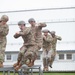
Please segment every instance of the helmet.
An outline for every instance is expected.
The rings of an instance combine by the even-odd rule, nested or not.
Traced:
[[[33,22],[31,21],[35,22],[34,18],[31,18],[27,21],[29,22]]]
[[[2,15],[1,20],[2,21],[6,21],[6,23],[9,19],[7,15]]]
[[[18,25],[24,25],[27,24],[23,21],[20,21],[19,20]]]
[[[51,34],[55,34],[55,31],[51,31]]]
[[[49,32],[49,30],[47,29],[45,29],[41,31],[44,32],[42,33]]]

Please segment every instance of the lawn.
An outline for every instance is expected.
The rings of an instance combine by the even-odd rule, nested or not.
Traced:
[[[75,73],[55,73],[51,72],[53,73],[43,73],[43,75],[75,75]],[[33,75],[39,75],[39,73],[33,73]],[[0,74],[1,75],[3,75],[1,71]],[[11,75],[14,75],[14,73],[11,73]],[[18,75],[17,72],[16,75]],[[7,75],[7,74],[6,73],[6,75]],[[31,74],[30,73],[30,75],[31,75]]]
[[[44,75],[75,75],[75,73],[44,73]]]

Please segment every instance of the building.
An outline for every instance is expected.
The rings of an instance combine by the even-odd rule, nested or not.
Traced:
[[[17,25],[16,25],[18,21],[22,19],[26,21],[27,24],[29,18],[32,17],[36,19],[36,21],[41,22],[39,21],[44,22],[48,23],[47,24],[47,28],[45,29],[49,29],[51,32],[52,30],[56,31],[56,34],[61,36],[62,37],[62,41],[60,42],[58,42],[57,47],[57,54],[55,60],[53,64],[53,68],[50,69],[50,71],[68,71],[66,70],[70,71],[72,71],[70,70],[75,71],[75,32],[74,34],[75,30],[75,0],[73,0],[67,1],[69,0],[63,1],[65,0],[57,1],[58,0],[54,1],[53,0],[51,1],[43,1],[43,6],[40,0],[40,4],[38,0],[36,1],[32,1],[33,4],[29,6],[29,1],[24,2],[25,0],[20,2],[20,3],[14,0],[12,0],[12,2],[10,2],[10,0],[7,1],[9,2],[6,2],[11,4],[10,5],[8,4],[7,3],[7,6],[5,1],[1,1],[0,7],[1,7],[0,11],[1,9],[0,16],[2,16],[4,14],[8,15],[10,19],[9,24],[10,24],[9,29],[10,29],[9,34],[7,37],[7,46],[5,54],[5,60],[4,65],[12,65],[16,62],[19,50],[19,49],[22,45],[23,40],[22,42],[21,38],[20,38],[16,40],[13,37],[14,33],[18,31],[19,31],[19,29]],[[40,49],[38,58],[35,63],[36,64],[41,64],[42,66],[42,49],[41,51]],[[22,3],[22,5],[18,5],[21,3]],[[22,9],[27,9],[23,11]],[[11,7],[13,6],[13,8],[9,8]],[[14,6],[12,5],[13,3],[14,5]],[[6,7],[3,6],[6,5]],[[17,10],[19,11],[14,11]],[[28,8],[28,12],[27,10]],[[42,9],[43,8],[45,9]],[[11,10],[13,11],[10,11]]]
[[[57,49],[56,47],[57,51],[57,52],[55,60],[53,64],[53,68],[50,69],[50,71],[75,71],[75,34],[74,36],[75,28],[75,21],[73,20],[74,21],[69,21],[64,19],[65,21],[65,22],[62,20],[58,21],[60,20],[55,21],[55,20],[53,21],[52,19],[52,22],[47,23],[47,28],[45,28],[51,30],[49,31],[55,30],[57,35],[61,36],[62,37],[62,41],[58,41],[57,44]],[[10,28],[9,35],[7,37],[7,41],[8,39],[7,44],[6,50],[5,54],[6,52],[5,56],[5,60],[4,65],[8,65],[8,66],[12,65],[16,62],[19,50],[19,49],[22,45],[22,41],[23,42],[21,38],[16,39],[15,40],[13,36],[16,31],[19,31],[19,29],[17,25],[10,25],[9,28]],[[41,63],[42,67],[41,67],[43,70],[42,59],[42,48],[39,52],[39,54],[38,58],[35,62],[36,65],[40,65]]]
[[[57,49],[57,52],[55,60],[53,64],[53,68],[50,69],[50,71],[75,71],[75,43],[67,43],[63,45],[62,43],[58,42],[57,47],[58,48],[59,46],[59,49]],[[8,65],[8,66],[12,65],[16,62],[18,54],[19,51],[14,50],[21,46],[21,44],[17,45],[14,45],[12,44],[7,47],[11,49],[12,50],[4,52],[6,53],[5,56],[5,60],[4,65]],[[35,61],[35,65],[40,65],[41,63],[42,67],[41,67],[43,70],[42,59],[42,50],[40,50],[38,54],[39,54],[37,60]],[[13,47],[14,47],[14,48],[13,49]]]

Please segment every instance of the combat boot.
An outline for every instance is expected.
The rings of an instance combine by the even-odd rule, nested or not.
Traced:
[[[43,71],[46,71],[46,68],[44,66]]]
[[[3,67],[3,62],[0,62],[0,68]]]
[[[43,67],[44,65],[43,71],[46,71],[46,67],[47,63],[46,58],[43,58]]]
[[[14,68],[17,72],[21,67],[23,65],[20,64]]]
[[[46,71],[49,71],[48,67],[45,67]]]
[[[49,67],[52,68],[52,66],[53,60],[51,58],[49,61]]]
[[[35,52],[31,55],[30,60],[30,64],[29,62],[28,67],[32,67],[33,66],[35,61],[37,57],[37,54]]]
[[[31,63],[26,66],[31,67],[34,65],[34,61],[32,60],[31,59]]]
[[[50,68],[52,68],[52,65],[49,65]]]
[[[12,66],[15,67],[19,65],[20,61],[19,61]]]

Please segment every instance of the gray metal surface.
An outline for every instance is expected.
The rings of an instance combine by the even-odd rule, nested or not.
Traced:
[[[43,71],[41,69],[41,65],[35,65],[31,67],[29,67],[25,65],[24,65],[17,71],[18,75],[33,75],[33,72],[37,70],[38,74],[39,75],[43,75]],[[4,73],[2,74],[5,75],[6,75],[7,72],[7,75],[10,75],[10,71],[11,73],[12,71],[13,75],[16,75],[16,71],[14,70],[13,66],[5,66],[2,68],[0,68],[0,72]],[[29,72],[27,73],[23,72],[26,70]]]

